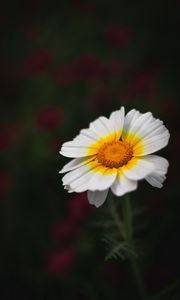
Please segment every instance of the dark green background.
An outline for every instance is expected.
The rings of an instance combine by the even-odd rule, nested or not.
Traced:
[[[89,122],[101,115],[107,115],[124,104],[126,111],[135,108],[143,112],[152,111],[155,117],[161,118],[172,134],[167,148],[160,153],[170,161],[170,166],[166,181],[162,190],[157,190],[144,182],[140,182],[138,191],[131,194],[134,208],[147,206],[144,215],[135,219],[140,229],[135,237],[138,241],[139,257],[146,285],[151,295],[179,280],[179,231],[180,227],[179,218],[180,205],[178,197],[179,183],[179,153],[180,149],[179,134],[179,69],[180,65],[179,48],[179,10],[176,2],[162,1],[86,1],[78,0],[64,1],[18,0],[7,2],[1,6],[0,17],[0,37],[1,41],[0,54],[0,156],[0,292],[0,299],[88,299],[139,299],[129,268],[128,261],[105,261],[105,245],[101,240],[104,230],[93,225],[102,219],[106,205],[96,210],[88,206],[86,194],[69,196],[63,189],[58,172],[68,160],[58,154],[62,143],[73,138],[81,128],[88,127]],[[179,299],[180,291],[175,283],[175,290],[160,299]]]

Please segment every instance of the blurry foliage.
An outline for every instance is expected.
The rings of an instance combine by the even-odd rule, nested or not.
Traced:
[[[69,195],[63,190],[58,170],[68,161],[57,153],[62,143],[74,137],[80,129],[88,127],[88,123],[100,115],[109,115],[111,111],[125,104],[126,112],[133,107],[144,112],[151,110],[155,116],[164,120],[171,133],[170,144],[162,154],[170,160],[168,178],[163,189],[159,191],[142,182],[137,192],[132,194],[134,211],[146,206],[146,211],[136,217],[135,236],[140,245],[139,254],[141,261],[144,278],[151,295],[178,280],[180,267],[179,252],[179,187],[178,176],[180,143],[179,138],[178,105],[179,99],[179,11],[176,6],[176,2],[160,1],[114,1],[76,0],[65,1],[17,0],[7,2],[1,5],[0,20],[1,48],[0,53],[0,98],[1,102],[0,135],[0,218],[1,222],[0,231],[1,242],[0,257],[0,299],[11,299],[16,296],[20,299],[103,299],[139,299],[126,260],[104,261],[105,254],[103,239],[104,227],[91,225],[101,223],[108,205],[96,210],[88,205],[86,194]],[[162,295],[162,299],[179,299],[180,292],[177,287],[172,298]],[[109,231],[111,225],[108,217],[103,223]]]

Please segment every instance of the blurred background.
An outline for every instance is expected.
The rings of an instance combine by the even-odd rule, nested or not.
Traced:
[[[178,195],[179,187],[179,164],[180,141],[178,106],[180,93],[179,86],[180,51],[179,34],[179,11],[176,1],[159,1],[73,0],[66,1],[14,0],[1,5],[0,16],[0,35],[1,39],[0,58],[0,222],[0,299],[48,299],[52,300],[61,299],[95,300],[100,299],[139,299],[127,260],[105,260],[106,248],[102,240],[104,228],[95,225],[101,220],[106,204],[101,208],[95,209],[87,203],[86,193],[69,195],[62,187],[59,171],[69,160],[59,156],[59,150],[63,142],[72,139],[83,128],[88,128],[89,122],[101,115],[107,116],[123,104],[127,110],[135,108],[143,112],[152,111],[155,117],[161,118],[170,131],[171,137],[168,147],[159,153],[170,161],[170,166],[166,181],[162,190],[151,187],[145,182],[141,182],[137,191],[131,194],[133,205],[139,207],[145,207],[145,212],[137,220],[139,229],[136,235],[142,271],[145,283],[150,295],[158,293],[173,284],[174,288],[157,299],[180,300],[179,280],[180,276],[179,242],[180,218],[180,207]]]

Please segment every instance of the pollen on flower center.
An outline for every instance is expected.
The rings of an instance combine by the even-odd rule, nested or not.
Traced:
[[[108,143],[104,143],[100,148],[99,153],[98,151],[97,158],[98,162],[107,167],[112,168],[117,168],[122,167],[122,166],[127,164],[130,159],[131,159],[133,155],[133,151],[131,147],[128,143],[121,141],[115,141]]]

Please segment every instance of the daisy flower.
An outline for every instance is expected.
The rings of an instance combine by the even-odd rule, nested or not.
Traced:
[[[69,193],[74,192],[80,193],[87,191],[88,201],[97,207],[101,206],[104,202],[107,196],[109,188],[117,196],[121,196],[137,189],[138,181],[144,179],[154,187],[161,188],[163,183],[166,178],[165,176],[169,163],[165,158],[151,154],[167,146],[170,136],[169,132],[161,120],[154,118],[151,112],[143,113],[133,109],[126,114],[123,106],[119,110],[112,112],[109,118],[101,116],[89,125],[89,129],[82,129],[78,135],[71,141],[64,143],[60,151],[62,155],[73,159],[63,167],[60,173],[64,173],[68,172],[62,179],[64,187]]]

